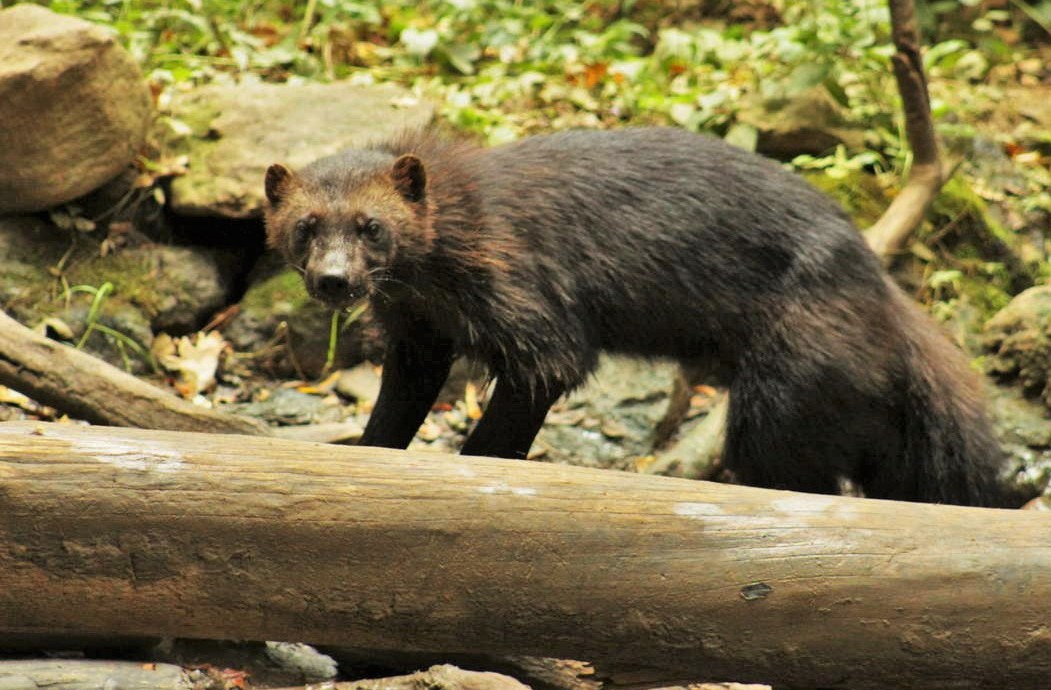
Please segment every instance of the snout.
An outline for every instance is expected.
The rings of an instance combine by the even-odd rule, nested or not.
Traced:
[[[365,296],[365,286],[362,280],[353,278],[345,272],[308,273],[306,283],[311,296],[335,308],[348,306]]]
[[[365,296],[367,289],[365,278],[367,271],[360,248],[345,240],[341,234],[333,232],[326,236],[315,237],[305,267],[305,281],[307,289],[311,296],[334,308],[347,307]]]

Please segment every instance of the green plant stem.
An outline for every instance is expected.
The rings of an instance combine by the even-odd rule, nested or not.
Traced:
[[[76,349],[81,349],[93,331],[100,326],[97,322],[99,312],[105,299],[113,289],[113,284],[107,281],[98,288],[93,290],[94,297],[87,316],[86,321],[87,326],[83,334],[75,346]],[[77,286],[73,290],[86,291],[91,291],[85,286]]]
[[[301,26],[299,38],[299,42],[302,43],[306,37],[313,23],[314,17],[316,10],[317,0],[308,0]]]

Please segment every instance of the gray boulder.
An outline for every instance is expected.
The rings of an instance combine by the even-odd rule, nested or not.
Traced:
[[[354,86],[339,82],[331,84],[269,84],[215,85],[198,89],[173,100],[173,117],[187,125],[192,132],[182,143],[189,158],[189,172],[173,181],[170,203],[176,214],[244,218],[260,216],[264,207],[263,176],[268,165],[279,162],[298,167],[347,147],[382,138],[406,128],[426,125],[433,117],[433,106],[416,100],[410,93],[394,85]]]
[[[89,22],[56,14],[38,5],[22,4],[0,11],[0,129],[0,213],[38,211],[64,203],[96,189],[121,172],[134,159],[144,141],[151,114],[150,96],[136,64],[109,32]]]

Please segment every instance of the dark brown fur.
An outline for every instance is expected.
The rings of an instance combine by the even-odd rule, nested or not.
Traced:
[[[420,131],[371,148],[350,150],[316,162],[298,173],[273,165],[267,176],[269,242],[303,270],[310,293],[338,308],[367,295],[389,338],[382,389],[362,443],[406,447],[441,387],[453,358],[462,354],[485,364],[497,381],[488,409],[464,447],[464,453],[524,457],[552,401],[587,380],[601,351],[674,359],[716,373],[729,385],[731,402],[724,461],[746,484],[835,493],[841,477],[850,478],[870,496],[971,504],[995,504],[997,449],[966,361],[889,280],[846,216],[829,200],[775,164],[712,139],[669,129],[639,129],[616,132],[572,132],[486,149]]]

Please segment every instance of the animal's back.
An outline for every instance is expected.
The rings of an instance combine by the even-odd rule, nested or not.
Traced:
[[[701,348],[718,347],[722,355],[731,357],[756,332],[770,323],[771,313],[783,309],[783,295],[806,293],[814,299],[847,299],[859,291],[884,291],[880,266],[842,210],[800,178],[781,169],[778,164],[712,139],[673,129],[655,128],[612,131],[575,131],[528,139],[486,152],[479,184],[488,223],[504,224],[531,249],[514,268],[526,282],[540,286],[551,301],[564,303],[566,317],[585,320],[598,345],[607,349],[685,357]]]

